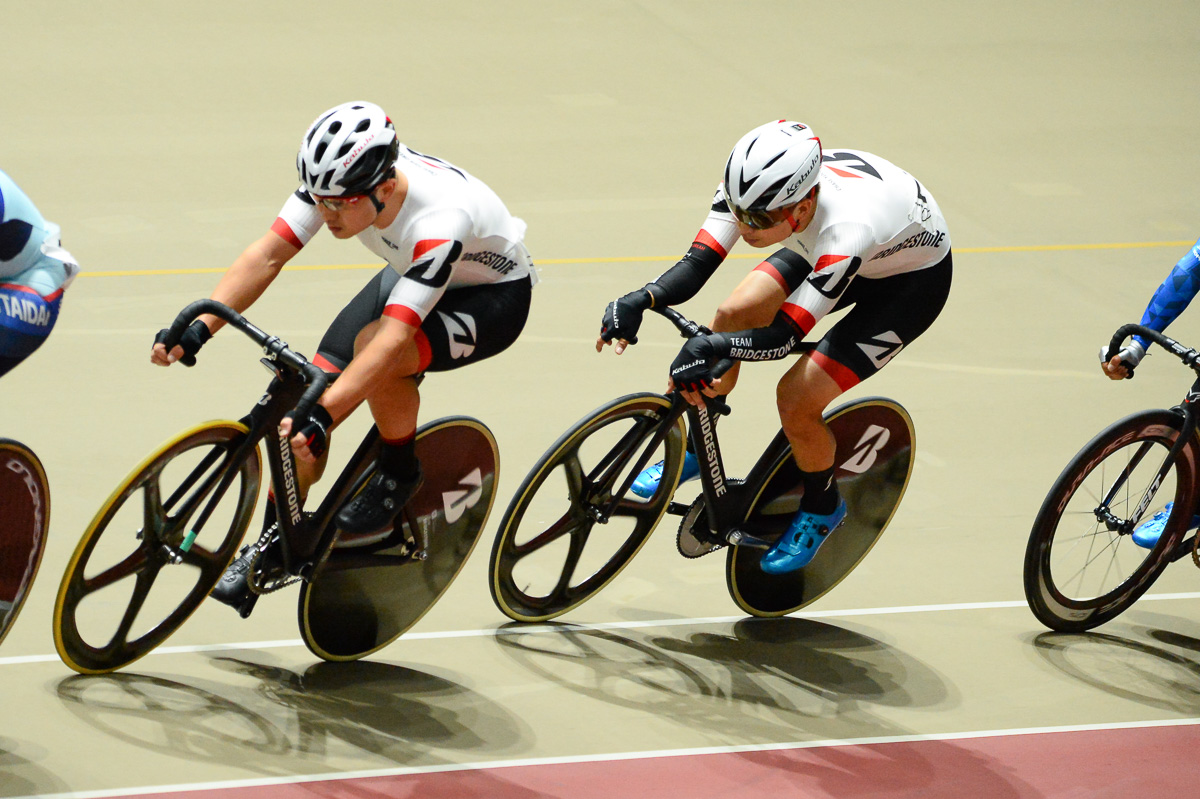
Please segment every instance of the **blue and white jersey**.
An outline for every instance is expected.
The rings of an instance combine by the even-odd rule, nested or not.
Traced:
[[[60,244],[60,230],[58,226],[45,220],[27,196],[6,173],[0,170],[0,284],[16,285],[32,289],[45,299],[67,287],[79,271],[76,261]]]

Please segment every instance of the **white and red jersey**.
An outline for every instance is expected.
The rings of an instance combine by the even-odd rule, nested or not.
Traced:
[[[820,175],[820,192],[815,213],[808,227],[784,240],[781,245],[801,255],[814,271],[785,301],[781,309],[805,335],[833,308],[852,279],[876,279],[927,268],[941,262],[952,246],[946,222],[933,196],[913,176],[879,156],[858,150],[825,150]],[[732,216],[720,187],[712,209],[696,239],[724,258],[740,237]],[[769,263],[758,268],[771,273]],[[776,273],[776,277],[786,289],[785,281]]]
[[[356,237],[402,276],[387,300],[384,313],[418,327],[446,290],[468,286],[537,279],[529,254],[522,242],[526,223],[510,214],[498,196],[486,184],[447,162],[401,147],[396,167],[408,180],[408,191],[396,219],[384,229],[369,227]],[[325,224],[311,197],[302,187],[287,201],[271,229],[297,247],[303,247]]]

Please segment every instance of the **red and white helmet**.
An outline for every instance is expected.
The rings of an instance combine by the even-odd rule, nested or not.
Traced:
[[[750,212],[762,212],[772,210],[800,201],[818,183],[822,154],[820,140],[807,125],[789,120],[778,120],[753,129],[737,142],[727,162],[723,183],[726,199],[735,209]]]
[[[341,104],[321,114],[304,135],[297,157],[297,168],[302,182],[310,194],[333,196],[364,194],[389,177],[397,157],[399,144],[392,122],[378,105],[360,101]]]

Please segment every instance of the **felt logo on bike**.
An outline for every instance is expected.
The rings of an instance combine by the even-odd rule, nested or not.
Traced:
[[[851,457],[842,464],[840,468],[853,473],[860,474],[864,472],[874,464],[880,451],[885,447],[891,436],[891,432],[886,428],[876,425],[870,425],[860,438]]]
[[[464,513],[478,503],[483,494],[481,469],[477,468],[459,480],[460,490],[447,491],[442,493],[443,503],[446,521],[452,524],[462,517]]]

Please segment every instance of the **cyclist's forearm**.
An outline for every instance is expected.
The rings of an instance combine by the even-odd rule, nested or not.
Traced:
[[[211,294],[211,298],[228,306],[241,313],[247,309],[259,298],[278,275],[285,263],[299,250],[270,231],[266,236],[247,247],[224,274]],[[215,332],[225,323],[216,317],[204,315],[203,319],[211,331]]]
[[[782,314],[778,314],[772,324],[765,327],[727,333],[715,333],[708,337],[714,348],[716,358],[729,358],[739,361],[750,361],[773,360],[784,358],[796,347],[800,339],[790,322]]]
[[[1200,242],[1175,265],[1167,278],[1154,293],[1143,315],[1140,324],[1161,332],[1182,313],[1200,290]],[[1134,337],[1144,348],[1150,343],[1141,337]]]

